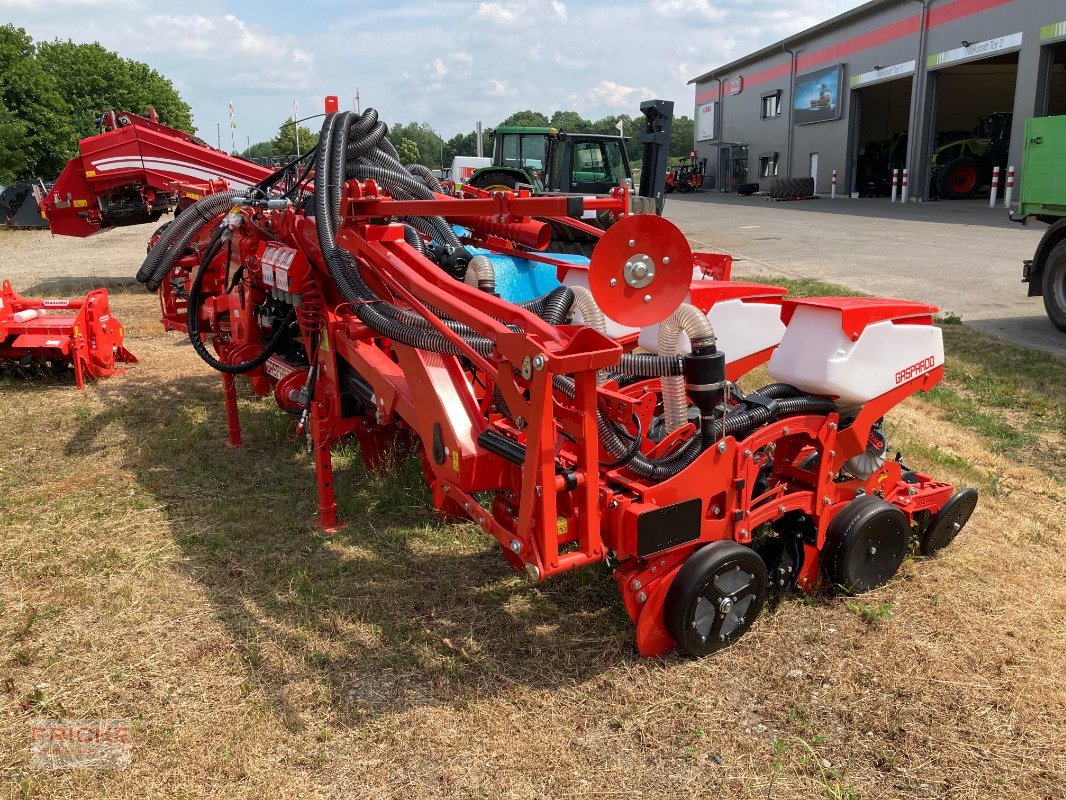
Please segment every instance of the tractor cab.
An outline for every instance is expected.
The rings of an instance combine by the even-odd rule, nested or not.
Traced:
[[[495,131],[492,161],[492,166],[523,172],[529,180],[524,181],[539,189],[544,189],[544,170],[547,141],[557,136],[557,131],[552,128],[542,128],[502,126]]]
[[[623,137],[597,134],[567,134],[550,127],[500,126],[494,132],[492,165],[478,170],[467,180],[471,185],[488,190],[512,189],[520,185],[530,186],[537,192],[592,194],[605,194],[632,175]]]

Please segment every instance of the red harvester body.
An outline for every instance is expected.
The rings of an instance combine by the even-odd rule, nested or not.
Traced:
[[[110,227],[154,221],[176,205],[181,209],[208,193],[211,181],[225,180],[231,188],[247,188],[270,175],[272,170],[215,149],[187,133],[159,123],[153,110],[148,118],[128,112],[108,112],[102,119],[103,133],[80,140],[78,156],[69,162],[43,201],[42,208],[53,234],[85,237]]]

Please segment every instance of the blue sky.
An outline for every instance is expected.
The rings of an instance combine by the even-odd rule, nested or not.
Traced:
[[[687,79],[859,4],[859,0],[653,0],[618,2],[583,0],[376,0],[233,3],[199,0],[0,0],[0,21],[22,26],[36,39],[66,39],[99,43],[129,58],[144,61],[169,77],[192,108],[201,136],[214,143],[217,122],[222,124],[223,147],[229,147],[226,102],[232,100],[237,115],[237,146],[271,137],[298,101],[301,117],[321,111],[324,95],[338,94],[342,107],[352,106],[357,85],[362,107],[375,106],[386,121],[426,121],[445,138],[472,129],[478,120],[492,126],[516,109],[574,110],[592,119],[619,113],[637,114],[640,100],[656,97],[675,101],[675,113],[691,115],[694,95]]]

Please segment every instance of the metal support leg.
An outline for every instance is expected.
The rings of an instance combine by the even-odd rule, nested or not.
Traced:
[[[242,444],[235,386],[235,378],[232,374],[223,373],[221,378],[225,404],[227,431],[227,447],[240,447]]]
[[[316,401],[312,406],[311,431],[315,462],[318,502],[318,519],[315,526],[327,533],[333,533],[344,527],[338,520],[334,489],[330,440],[327,428],[325,427],[326,413],[322,403]]]

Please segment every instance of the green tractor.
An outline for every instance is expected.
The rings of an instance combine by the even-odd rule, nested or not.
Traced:
[[[476,170],[465,183],[481,189],[492,191],[511,190],[524,186],[532,188],[535,193],[594,195],[608,193],[625,179],[633,178],[623,137],[597,134],[567,134],[549,127],[501,126],[494,130],[492,165]],[[552,232],[551,251],[589,256],[598,240],[594,236],[555,221],[550,221]],[[615,221],[610,214],[596,214],[589,212],[584,222],[606,229]]]
[[[973,134],[951,139],[935,148],[931,159],[932,173],[931,184],[936,196],[948,199],[963,199],[971,197],[984,186],[990,184],[994,167],[999,166],[1003,172],[1007,166],[1013,114],[1008,112],[994,113],[982,120]]]
[[[606,194],[624,179],[633,177],[623,137],[593,134],[568,134],[546,127],[500,126],[494,130],[492,165],[478,170],[465,182],[479,188],[489,190],[509,190],[521,185],[529,186],[539,193]]]

